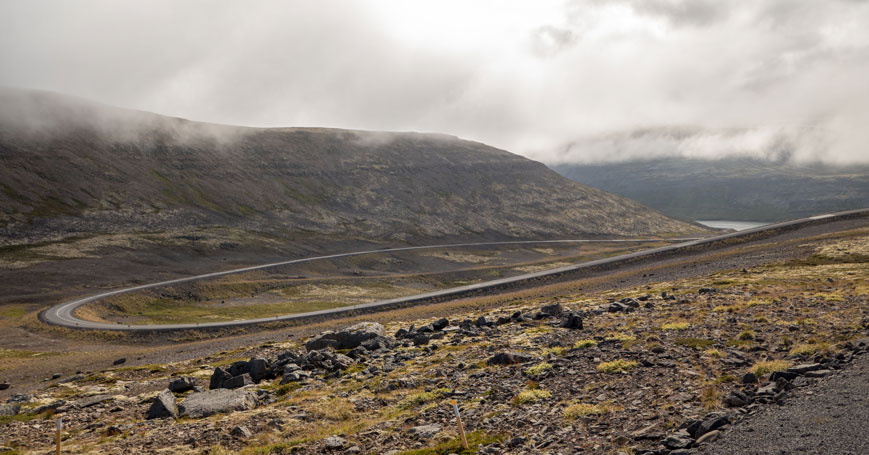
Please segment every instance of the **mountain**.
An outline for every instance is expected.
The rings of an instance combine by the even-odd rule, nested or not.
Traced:
[[[776,221],[869,206],[869,165],[844,167],[819,164],[800,164],[788,159],[770,159],[737,157],[722,159],[701,159],[670,157],[653,159],[594,164],[559,164],[551,166],[559,173],[581,183],[630,198],[672,216],[685,219],[751,221]]]
[[[0,221],[6,242],[85,232],[152,231],[197,226],[222,225],[281,234],[416,241],[433,238],[564,238],[590,235],[625,236],[695,232],[701,228],[669,218],[629,200],[572,182],[542,164],[486,145],[439,134],[369,132],[319,128],[252,128],[209,124],[112,107],[58,94],[7,88],[0,90]]]

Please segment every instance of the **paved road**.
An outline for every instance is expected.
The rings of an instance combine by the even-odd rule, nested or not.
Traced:
[[[543,271],[411,296],[311,312],[245,320],[188,324],[164,324],[138,325],[116,324],[88,321],[77,318],[74,313],[78,307],[110,296],[152,288],[304,262],[376,253],[384,253],[425,249],[471,247],[476,246],[521,244],[616,242],[639,242],[662,241],[661,239],[574,240],[527,241],[470,243],[394,248],[336,254],[299,259],[200,275],[121,289],[94,295],[57,305],[40,314],[40,319],[47,323],[71,328],[106,330],[147,331],[162,331],[223,328],[271,322],[311,320],[341,314],[390,308],[398,305],[427,302],[435,298],[458,297],[480,291],[495,289],[522,282],[529,282],[548,276],[556,276],[583,269],[630,262],[638,259],[687,251],[699,247],[712,247],[725,241],[749,240],[757,237],[803,226],[849,218],[869,216],[869,209],[860,209],[784,222],[702,239],[668,239],[663,241],[683,241],[677,244]]]

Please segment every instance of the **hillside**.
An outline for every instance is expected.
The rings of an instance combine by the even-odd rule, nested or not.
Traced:
[[[669,215],[686,219],[719,220],[774,221],[798,218],[817,214],[864,207],[869,205],[869,165],[844,167],[837,167],[818,164],[798,164],[785,160],[772,160],[745,158],[710,160],[671,157],[598,164],[560,164],[552,166],[557,172],[578,182],[633,199]]]
[[[160,231],[195,226],[230,226],[284,235],[414,241],[429,238],[567,237],[585,235],[628,236],[697,231],[696,226],[676,221],[621,197],[572,182],[538,163],[499,149],[445,135],[371,132],[314,128],[249,128],[208,124],[112,107],[51,93],[2,88],[0,95],[0,231],[6,243],[93,232]]]

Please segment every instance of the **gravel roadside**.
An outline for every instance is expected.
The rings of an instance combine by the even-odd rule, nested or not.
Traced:
[[[869,355],[857,357],[849,367],[806,388],[794,390],[791,397],[779,405],[764,406],[758,413],[735,424],[713,443],[699,449],[696,453],[706,455],[758,454],[817,454],[862,455],[869,452]]]

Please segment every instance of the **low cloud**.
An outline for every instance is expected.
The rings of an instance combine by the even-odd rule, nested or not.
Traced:
[[[679,125],[691,125],[701,132],[684,139],[642,133],[623,148],[625,156],[651,156],[666,152],[713,156],[790,149],[793,157],[837,162],[868,162],[866,123],[869,112],[869,3],[852,1],[797,2],[782,0],[543,0],[539,2],[501,0],[459,1],[350,0],[345,2],[262,1],[245,3],[93,0],[86,2],[10,0],[0,3],[0,85],[41,89],[76,95],[113,105],[209,122],[253,126],[300,126],[444,133],[479,141],[544,161],[612,159],[599,138],[630,135],[638,131],[669,131]]]

